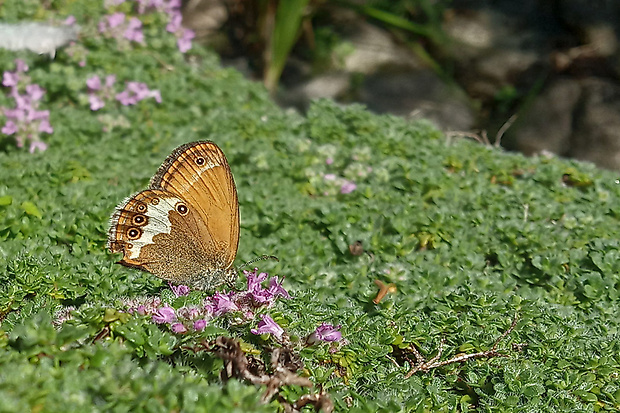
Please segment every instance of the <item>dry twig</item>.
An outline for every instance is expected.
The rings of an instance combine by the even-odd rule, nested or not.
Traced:
[[[224,360],[224,368],[222,372],[222,378],[226,380],[233,377],[241,378],[257,385],[265,385],[267,389],[265,393],[261,398],[261,403],[267,403],[278,394],[281,388],[286,385],[294,385],[311,388],[314,384],[307,378],[299,376],[297,372],[303,368],[303,363],[298,354],[288,347],[280,347],[272,350],[270,364],[271,375],[267,373],[265,365],[261,360],[251,356],[246,356],[237,340],[221,336],[211,343],[203,343],[202,349],[209,351]],[[280,397],[280,401],[286,412],[298,412],[305,405],[312,404],[318,410],[322,410],[327,413],[331,413],[334,408],[333,404],[328,394],[321,392],[314,394],[307,394],[292,404]]]
[[[419,371],[427,372],[432,369],[455,363],[464,362],[468,360],[480,358],[509,357],[509,355],[501,353],[496,349],[499,343],[514,330],[518,320],[518,316],[516,313],[510,327],[497,339],[490,350],[468,354],[460,354],[448,360],[439,361],[442,354],[445,338],[441,340],[438,351],[436,356],[428,360],[411,344],[408,349],[414,356],[416,362],[412,362],[406,355],[405,358],[413,366],[404,378],[409,378],[414,374]],[[513,346],[513,350],[519,350],[524,346],[523,344],[518,347]]]

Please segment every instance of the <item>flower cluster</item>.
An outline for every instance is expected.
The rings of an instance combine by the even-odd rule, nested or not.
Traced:
[[[98,29],[101,34],[108,38],[124,39],[142,44],[144,43],[144,36],[142,32],[142,22],[137,18],[134,17],[128,18],[124,13],[119,12],[107,15],[98,23]]]
[[[102,85],[101,79],[95,75],[85,81],[88,89],[90,108],[93,111],[97,111],[105,106],[105,100],[111,99],[113,94],[113,86],[116,80],[115,75],[108,75],[105,79],[105,81]]]
[[[174,34],[177,39],[177,46],[182,53],[184,53],[191,49],[191,41],[195,36],[194,31],[184,28],[181,24],[182,20],[182,16],[180,10],[176,9],[171,15],[170,21],[166,27],[167,31]]]
[[[166,27],[167,31],[174,34],[177,39],[177,47],[183,53],[187,52],[192,47],[191,42],[195,35],[194,31],[182,27],[181,0],[137,0],[138,10],[138,14],[145,14],[151,11],[160,12],[166,14],[168,19],[168,23]],[[99,30],[104,36],[119,39],[123,39],[139,43],[144,44],[144,37],[142,31],[142,24],[140,20],[136,18],[129,18],[123,13],[117,12],[105,16],[99,24]],[[105,5],[108,8],[112,8],[125,2],[125,0],[106,0]]]
[[[140,101],[149,98],[154,98],[156,102],[161,103],[161,95],[159,90],[149,90],[148,86],[144,83],[131,81],[126,83],[126,89],[121,92],[115,94],[113,85],[114,86],[116,79],[115,75],[110,75],[105,78],[105,82],[102,82],[99,76],[95,75],[88,79],[86,83],[88,90],[90,109],[96,111],[104,107],[106,100],[111,100],[113,97],[123,105],[127,106],[136,104]]]
[[[235,292],[216,292],[212,295],[204,298],[200,305],[192,306],[186,306],[176,309],[157,298],[134,299],[125,301],[127,312],[151,317],[154,323],[168,326],[173,333],[180,334],[203,331],[212,320],[225,315],[232,315],[237,322],[243,323],[253,321],[257,310],[272,306],[279,297],[291,299],[290,294],[284,289],[280,280],[276,277],[269,278],[267,273],[259,273],[255,268],[252,272],[244,271],[247,281],[247,290]],[[340,326],[323,323],[305,339],[308,345],[312,345],[322,342],[336,342],[341,340]],[[284,329],[274,321],[272,317],[266,314],[261,314],[257,327],[250,329],[251,333],[258,335],[269,334],[275,336],[278,340],[282,340],[285,334]],[[171,292],[177,297],[187,296],[190,292],[188,286],[170,284]],[[268,286],[262,286],[266,281]]]
[[[28,66],[21,60],[17,59],[15,62],[17,67],[14,72],[6,71],[3,74],[2,85],[11,89],[8,94],[15,102],[15,108],[1,108],[7,120],[1,130],[4,135],[14,135],[18,147],[23,147],[28,140],[30,142],[29,150],[32,154],[37,150],[43,151],[48,147],[40,138],[41,133],[53,134],[53,129],[49,121],[49,110],[39,110],[39,103],[46,91],[37,84],[30,84],[30,78],[25,74],[28,70]]]
[[[203,330],[210,321],[217,317],[232,313],[244,321],[249,321],[253,319],[256,311],[260,308],[271,306],[279,296],[290,300],[291,297],[277,277],[269,278],[267,287],[263,287],[262,283],[268,280],[268,273],[259,273],[256,269],[252,272],[243,271],[247,278],[247,290],[236,292],[216,292],[211,296],[206,297],[199,306],[187,306],[176,310],[167,304],[162,305],[161,300],[148,299],[149,303],[133,300],[125,302],[129,313],[136,313],[142,315],[150,315],[156,324],[167,324],[174,333],[181,333]],[[183,285],[171,286],[172,292],[177,297],[189,295],[189,288]]]
[[[337,176],[334,174],[324,174],[323,179],[331,186],[338,187],[341,194],[348,194],[354,191],[358,187],[353,181]],[[330,195],[329,191],[325,191],[323,195]]]
[[[336,342],[342,340],[342,335],[339,331],[341,327],[340,325],[336,326],[330,325],[332,324],[322,323],[305,341],[310,345],[315,344],[322,341],[325,342]]]

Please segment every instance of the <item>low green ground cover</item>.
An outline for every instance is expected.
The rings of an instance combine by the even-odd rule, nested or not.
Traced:
[[[0,173],[0,411],[275,411],[307,394],[326,393],[337,411],[617,411],[620,407],[619,272],[620,184],[616,175],[585,164],[544,157],[528,159],[462,140],[448,141],[431,126],[373,114],[358,106],[342,107],[328,101],[317,101],[305,116],[276,107],[261,86],[243,79],[236,71],[221,68],[213,55],[196,45],[183,54],[174,34],[165,30],[167,14],[159,9],[137,14],[137,2],[105,7],[95,2],[54,1],[50,8],[18,0],[5,2],[1,9],[5,20],[75,16],[83,31],[79,43],[58,51],[55,60],[25,52],[0,51],[2,70],[19,74],[18,94],[37,84],[46,92],[37,102],[37,110],[48,112],[53,133],[36,132],[34,139],[23,134],[24,148],[15,147],[16,134],[1,135]],[[216,319],[202,331],[178,333],[146,316],[126,313],[127,301],[158,298],[177,309],[205,298],[203,291],[176,298],[163,280],[113,263],[119,259],[106,251],[108,220],[117,202],[145,187],[167,154],[183,142],[213,139],[226,153],[237,183],[242,217],[238,265],[266,253],[281,260],[258,262],[260,270],[281,278],[292,297],[257,310],[255,317],[241,321],[233,315]],[[266,389],[237,378],[223,382],[220,376],[225,361],[203,346],[221,335],[240,340],[244,353],[267,364],[274,348],[290,347],[304,364],[297,374],[312,381],[314,388],[285,384],[267,404],[260,403]],[[411,344],[430,359],[445,339],[443,359],[490,349],[516,316],[520,318],[515,328],[496,348],[507,357],[479,358],[405,376],[412,367]],[[142,21],[143,42],[101,35],[96,25],[108,15],[121,11]],[[341,326],[342,340],[307,345],[306,337],[322,323]],[[287,344],[269,334],[253,335],[262,314],[268,314],[287,332]],[[150,94],[132,104],[117,95],[128,87],[127,81],[144,83]],[[395,284],[396,290],[375,305],[376,281]],[[0,106],[14,110],[16,103],[5,84]],[[47,150],[28,151],[32,141],[46,142]],[[104,85],[97,89],[86,85],[96,74]],[[93,95],[100,97],[105,106],[92,111]],[[349,250],[359,240],[364,251],[356,256]],[[21,58],[29,69],[19,72],[14,59]],[[108,75],[115,75],[114,85],[104,86]],[[12,118],[0,112],[2,125]],[[243,275],[236,288],[244,289]]]

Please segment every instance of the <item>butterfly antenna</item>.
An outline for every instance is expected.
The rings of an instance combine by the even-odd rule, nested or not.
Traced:
[[[251,260],[242,265],[241,268],[246,267],[258,261],[267,260],[274,260],[278,262],[279,262],[279,259],[277,257],[268,255],[265,255],[258,257]]]

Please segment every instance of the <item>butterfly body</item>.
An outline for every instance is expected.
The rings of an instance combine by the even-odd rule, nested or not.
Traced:
[[[233,264],[237,252],[239,236],[239,214],[237,192],[229,165],[221,149],[211,141],[188,143],[174,150],[164,162],[150,182],[149,189],[142,191],[123,201],[116,209],[111,219],[108,246],[111,252],[124,254],[119,264],[151,272],[162,279],[200,289],[211,290],[224,283],[232,284],[236,278],[237,272]]]

